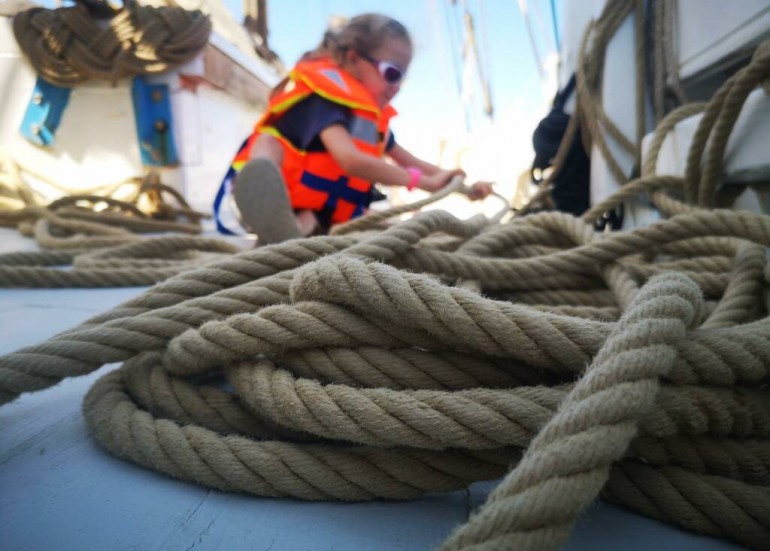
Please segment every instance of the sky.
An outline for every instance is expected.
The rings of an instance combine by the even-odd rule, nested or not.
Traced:
[[[469,173],[478,172],[476,179],[499,179],[502,171],[521,171],[521,164],[531,157],[531,134],[540,118],[545,115],[554,89],[545,89],[522,10],[526,10],[541,61],[555,49],[554,30],[551,7],[555,3],[557,21],[561,1],[538,0],[275,0],[268,3],[269,44],[286,66],[292,66],[304,52],[314,48],[321,38],[331,15],[342,15],[348,17],[368,12],[379,12],[397,19],[407,27],[415,45],[414,57],[405,81],[393,104],[400,114],[392,123],[397,142],[430,162],[440,162],[447,167],[461,164]],[[472,89],[470,116],[466,113],[459,86],[462,80],[463,4],[473,18],[481,66],[489,82],[494,112],[494,119],[484,116],[478,78],[474,78],[465,93]],[[242,19],[241,0],[223,0],[238,20]],[[443,159],[439,157],[441,139],[448,140]],[[487,154],[467,152],[486,148]]]
[[[538,122],[546,115],[556,87],[554,62],[563,0],[268,0],[269,45],[290,68],[303,53],[314,48],[320,41],[331,16],[340,15],[347,17],[369,12],[379,12],[399,20],[410,32],[415,48],[412,64],[399,94],[392,103],[400,114],[390,123],[398,143],[419,157],[447,168],[463,167],[471,181],[480,180],[494,181],[502,193],[510,196],[520,174],[530,166],[532,158],[531,136]],[[483,99],[476,66],[463,66],[462,53],[464,37],[463,15],[466,9],[473,19],[480,66],[489,85],[494,112],[491,118],[483,113]],[[222,0],[238,22],[243,20],[242,0]],[[42,0],[46,4],[53,4],[54,0]]]

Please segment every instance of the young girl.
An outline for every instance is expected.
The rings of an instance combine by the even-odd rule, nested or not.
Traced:
[[[389,103],[399,90],[412,58],[412,43],[406,28],[396,20],[377,14],[355,16],[337,35],[327,33],[321,46],[303,57],[287,78],[278,85],[271,96],[266,112],[236,157],[232,167],[236,174],[233,193],[244,226],[258,235],[259,244],[266,244],[328,231],[330,226],[363,214],[372,199],[372,182],[434,192],[445,186],[460,170],[445,170],[415,157],[397,143],[389,129],[389,121],[396,113]],[[471,199],[484,198],[491,192],[491,184],[478,182],[471,189]],[[395,164],[382,160],[386,154]]]

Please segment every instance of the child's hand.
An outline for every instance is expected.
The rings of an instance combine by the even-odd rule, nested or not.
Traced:
[[[452,170],[441,170],[431,175],[423,175],[420,180],[418,187],[421,189],[432,193],[437,191],[448,185],[454,176],[458,175],[464,177],[465,173],[460,169],[454,169]]]
[[[474,183],[468,190],[467,195],[469,199],[474,201],[485,198],[493,192],[492,183],[484,181],[480,181]]]

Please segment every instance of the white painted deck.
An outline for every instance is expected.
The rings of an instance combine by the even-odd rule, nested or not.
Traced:
[[[88,376],[66,380],[54,388],[28,395],[0,408],[0,549],[5,551],[68,550],[254,550],[259,551],[434,550],[454,527],[464,522],[472,509],[482,503],[494,483],[476,484],[467,491],[430,495],[412,502],[374,502],[357,504],[311,503],[228,494],[177,481],[110,456],[89,437],[80,410],[82,398],[95,379],[116,366],[110,365]],[[143,292],[144,288],[51,290],[0,289],[0,355],[42,341]],[[605,503],[597,502],[579,521],[566,548],[570,550],[725,550],[741,548],[725,541],[698,537]],[[11,230],[0,228],[0,252],[34,249],[34,245]]]

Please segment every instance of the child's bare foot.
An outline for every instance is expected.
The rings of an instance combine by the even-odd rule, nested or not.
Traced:
[[[296,222],[300,232],[304,236],[309,236],[314,234],[319,227],[318,219],[313,211],[306,209],[305,210],[301,210],[295,213]]]

